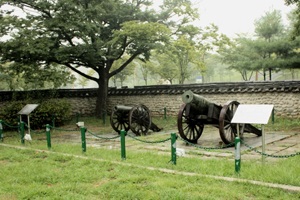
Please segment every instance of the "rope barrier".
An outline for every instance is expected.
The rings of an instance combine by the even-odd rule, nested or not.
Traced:
[[[79,129],[74,128],[76,129],[63,129],[54,127],[50,125],[49,126],[50,128],[54,130],[63,131],[70,132],[79,131]]]
[[[146,143],[153,143],[151,144],[158,143],[163,143],[168,141],[172,139],[171,138],[163,139],[165,140],[153,141],[148,141],[140,139],[136,137],[132,136],[128,134],[127,134],[129,137],[135,140]]]
[[[112,137],[105,137],[97,135],[96,134],[89,131],[86,131],[95,137],[97,138],[110,140],[111,139],[115,139],[120,137],[120,135],[119,135]]]
[[[190,142],[183,139],[184,138],[179,137],[179,139],[180,139],[186,143],[197,148],[203,149],[206,150],[212,150],[223,149],[225,148],[234,146],[234,143],[231,143],[221,147],[204,147]]]
[[[39,131],[31,129],[32,128],[28,128],[30,127],[24,122],[25,127],[28,129],[30,129],[31,132],[34,133],[38,134],[46,132],[43,130]]]
[[[267,154],[257,150],[253,147],[252,147],[244,142],[245,141],[241,140],[242,144],[246,145],[245,146],[251,150],[264,156],[276,158],[286,158],[293,157],[299,155],[300,155],[300,152],[297,152],[293,154],[285,155],[275,155]]]
[[[15,126],[11,125],[4,121],[2,121],[4,125],[5,125],[11,128],[19,128],[18,124],[17,126]]]
[[[273,155],[265,153],[264,153],[249,145],[242,140],[241,141],[242,145],[243,144],[252,151],[253,151],[264,156],[276,158],[287,158],[296,156],[300,155],[300,151],[292,154],[286,155]],[[184,142],[194,147],[201,149],[208,150],[212,150],[223,149],[225,148],[234,146],[234,143],[231,143],[224,146],[218,147],[204,147],[190,142],[183,139],[183,138],[176,136]],[[129,135],[131,134],[125,134],[127,135],[131,138],[138,141],[151,144],[159,143],[163,143],[168,141],[172,139],[171,138],[161,139],[163,140],[151,141],[143,140],[135,136]],[[111,137],[106,137],[100,136],[90,131],[86,131],[90,134],[97,138],[102,139],[111,140],[116,139],[120,137],[120,135],[115,136]],[[56,130],[70,132],[78,131],[78,129],[63,129],[54,127],[49,125],[49,128]],[[20,128],[20,125],[15,126],[11,125],[4,121],[2,121],[2,124],[11,128]],[[37,133],[42,133],[45,131],[38,131],[30,129],[32,132]],[[25,127],[29,128],[27,124],[23,122]]]

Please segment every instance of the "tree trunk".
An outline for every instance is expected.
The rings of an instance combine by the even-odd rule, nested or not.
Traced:
[[[108,84],[109,80],[107,74],[102,74],[99,79],[98,82],[97,98],[96,101],[96,110],[95,112],[96,116],[102,118],[105,114],[106,116],[107,111],[107,107],[108,89]]]

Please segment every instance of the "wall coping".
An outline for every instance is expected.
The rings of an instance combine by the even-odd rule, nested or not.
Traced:
[[[222,82],[214,83],[194,84],[172,85],[162,85],[140,86],[136,86],[133,88],[129,88],[125,87],[121,88],[109,88],[108,95],[114,96],[123,95],[127,96],[134,95],[159,95],[163,94],[170,95],[176,95],[184,93],[187,90],[191,90],[195,93],[199,93],[203,94],[207,93],[211,94],[234,93],[256,93],[275,92],[300,93],[300,81],[265,81],[263,82]],[[35,98],[70,98],[74,97],[79,98],[88,98],[97,96],[97,88],[91,88],[87,89],[68,89],[46,90],[15,91],[0,91],[0,101],[19,100],[25,99],[26,97]]]

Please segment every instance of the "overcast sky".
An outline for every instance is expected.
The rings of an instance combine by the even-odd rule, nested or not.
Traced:
[[[200,16],[200,22],[196,24],[202,27],[206,26],[212,23],[216,24],[219,28],[220,32],[226,34],[227,36],[234,37],[238,33],[243,33],[254,34],[254,21],[258,19],[263,16],[266,12],[274,10],[279,10],[281,11],[284,23],[287,23],[287,19],[286,14],[292,10],[293,6],[286,6],[283,0],[191,0],[194,6],[198,8]],[[153,0],[154,4],[161,4],[164,0]]]
[[[237,33],[254,33],[254,21],[258,19],[262,16],[268,11],[275,10],[280,10],[282,14],[283,19],[286,24],[287,21],[286,14],[292,10],[292,6],[287,6],[284,4],[284,0],[191,0],[199,7],[200,17],[200,23],[202,27],[210,23],[214,23],[220,28],[220,32],[224,33],[232,38]]]
[[[286,14],[292,10],[293,6],[287,6],[284,4],[284,0],[191,0],[194,6],[198,8],[200,15],[200,22],[196,24],[202,27],[206,26],[212,23],[216,24],[219,28],[220,32],[226,34],[227,36],[234,37],[238,33],[245,33],[254,34],[254,21],[258,19],[264,15],[268,11],[275,10],[279,10],[281,11],[284,22],[287,23],[287,19]],[[156,6],[162,3],[163,0],[152,0]]]

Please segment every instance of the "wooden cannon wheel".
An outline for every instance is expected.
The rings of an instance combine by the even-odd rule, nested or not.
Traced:
[[[222,140],[225,144],[228,144],[233,143],[235,138],[237,134],[236,126],[233,124],[231,124],[231,121],[237,108],[239,104],[239,102],[235,101],[229,101],[222,107],[219,118],[219,130],[220,136]]]
[[[188,104],[183,104],[180,109],[178,114],[177,123],[179,133],[182,138],[187,141],[193,143],[197,143],[197,141],[200,137],[202,134],[204,128],[204,124],[191,113],[187,113],[189,112],[189,108],[186,108],[189,106],[185,106]]]
[[[127,132],[129,129],[129,121],[128,123],[129,112],[123,111],[118,111],[113,109],[110,118],[110,122],[113,129],[114,129],[119,135],[121,130],[125,130]]]
[[[146,135],[151,125],[151,117],[149,109],[144,105],[140,104],[140,105],[135,106],[130,110],[129,115],[129,126],[132,132],[136,134],[138,136],[142,135],[140,134]]]

